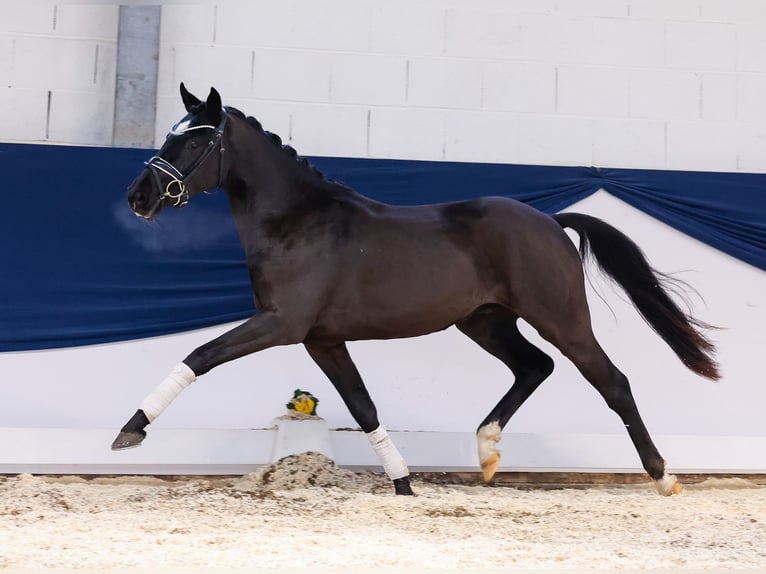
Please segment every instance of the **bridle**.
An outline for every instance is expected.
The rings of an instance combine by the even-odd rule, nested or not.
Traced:
[[[217,127],[209,124],[189,127],[180,130],[172,129],[168,136],[179,136],[195,130],[206,129],[214,130],[213,138],[209,141],[206,147],[185,174],[165,159],[156,154],[144,163],[149,168],[159,192],[159,205],[164,199],[169,198],[174,201],[173,206],[182,207],[189,202],[189,193],[184,182],[191,179],[213,153],[217,146],[219,150],[219,175],[217,187],[220,187],[223,181],[223,170],[224,156],[223,137],[227,114],[222,110],[222,119]],[[159,173],[161,172],[170,177],[171,181],[163,188]],[[172,192],[175,185],[178,189],[177,193]]]

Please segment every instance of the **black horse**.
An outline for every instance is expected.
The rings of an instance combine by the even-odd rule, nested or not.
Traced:
[[[146,437],[145,427],[192,381],[220,364],[273,346],[301,343],[338,391],[353,417],[368,437],[398,494],[411,494],[407,467],[377,417],[375,407],[346,348],[346,341],[414,337],[454,326],[509,367],[516,381],[477,428],[479,458],[486,481],[492,478],[501,460],[496,445],[508,420],[553,370],[553,360],[523,337],[516,322],[522,318],[569,358],[623,421],[646,470],[663,495],[681,491],[653,443],[635,405],[627,378],[614,366],[594,337],[584,286],[582,259],[591,254],[606,274],[622,286],[641,315],[692,371],[714,380],[719,377],[711,343],[702,333],[708,327],[679,308],[669,295],[667,276],[653,270],[636,244],[609,224],[584,214],[564,213],[550,216],[511,199],[493,196],[452,203],[404,207],[378,203],[326,178],[252,118],[223,105],[215,88],[203,103],[180,85],[181,95],[188,112],[128,190],[129,205],[137,215],[151,220],[166,206],[182,207],[195,194],[215,188],[225,189],[246,256],[258,314],[189,354],[151,394],[114,440],[113,450],[137,446]],[[562,229],[571,228],[580,235],[580,254]]]

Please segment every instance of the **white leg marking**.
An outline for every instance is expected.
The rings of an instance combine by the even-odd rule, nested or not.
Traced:
[[[381,462],[386,473],[391,480],[405,477],[409,475],[409,471],[405,461],[391,440],[385,428],[382,425],[373,431],[366,434],[369,441]]]
[[[480,428],[477,435],[479,459],[482,464],[495,455],[499,456],[500,454],[497,448],[497,444],[501,439],[502,430],[498,422],[494,421]]]
[[[677,479],[675,475],[665,473],[661,479],[655,481],[655,483],[658,493],[664,496],[668,496],[674,493],[674,488],[677,483]],[[680,492],[679,488],[675,493]]]
[[[145,398],[140,407],[144,412],[150,422],[157,418],[165,409],[178,395],[182,390],[196,380],[196,375],[187,365],[182,362],[174,368],[171,372],[150,395]]]

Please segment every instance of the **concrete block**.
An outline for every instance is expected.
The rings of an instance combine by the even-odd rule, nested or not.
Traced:
[[[173,4],[162,4],[160,40],[161,46],[195,43],[210,45],[216,35],[215,23],[225,21],[227,14],[231,11],[240,12],[244,24],[247,19],[247,14],[249,3],[221,3],[216,13],[216,6],[212,3],[186,4]],[[232,31],[226,29],[226,33],[222,36],[228,38],[233,36]],[[225,43],[237,44],[234,40]],[[190,34],[191,29],[194,33]]]
[[[445,161],[457,161],[503,163],[517,162],[519,146],[523,144],[519,140],[517,125],[518,120],[516,115],[509,113],[491,112],[459,111],[446,111]]]
[[[581,39],[583,43],[592,45],[592,49],[590,63],[596,64],[611,65],[618,67],[664,67],[665,28],[663,21],[649,21],[617,18],[595,18],[593,22],[593,37]]]
[[[331,459],[335,459],[329,428],[326,421],[320,418],[315,419],[295,420],[277,419],[276,424],[277,429],[272,449],[270,462],[275,462],[287,456],[301,454],[307,452],[318,452]]]
[[[435,110],[404,108],[372,108],[370,116],[369,152],[370,157],[407,159],[440,160],[444,159],[446,111]]]
[[[71,90],[92,90],[96,88],[99,69],[106,57],[103,44],[94,41],[69,39],[35,37],[19,37],[14,41],[13,86],[28,88]]]
[[[67,91],[53,91],[51,98],[49,129],[49,141],[86,145],[111,145],[112,139],[114,111],[114,93],[102,93]]]
[[[540,113],[551,113],[555,111],[556,82],[556,69],[554,64],[542,63],[488,62],[483,65],[483,108],[491,110],[501,110]]]
[[[762,75],[753,75],[739,74],[737,80],[737,102],[736,107],[738,120],[747,122],[766,120],[766,76]]]
[[[330,80],[330,99],[335,102],[374,105],[403,105],[406,100],[407,62],[404,56],[394,56],[366,54],[337,54],[332,57]]]
[[[302,10],[301,3],[292,1],[276,2],[269,2],[262,0],[249,0],[245,2],[234,2],[206,3],[197,6],[199,13],[194,17],[206,30],[210,27],[216,43],[250,47],[263,47],[286,48],[295,46],[294,24],[296,12]],[[199,10],[202,5],[206,10]]]
[[[737,127],[733,124],[718,122],[667,122],[667,169],[711,171],[737,171]]]
[[[707,73],[702,75],[702,120],[733,121],[737,118],[737,74],[723,74]]]
[[[119,5],[77,4],[60,3],[56,6],[55,33],[62,36],[116,41],[118,36],[119,14]]]
[[[370,37],[370,49],[375,52],[406,54],[412,56],[421,56],[442,55],[445,50],[445,25],[447,11],[441,2],[417,3],[397,0],[384,3],[373,3],[372,7]]]
[[[558,68],[557,97],[557,111],[561,113],[607,116],[627,116],[629,109],[629,101],[630,71],[626,69],[564,66]]]
[[[519,16],[511,11],[500,8],[489,9],[480,5],[469,7],[457,7],[449,9],[446,14],[445,35],[445,54],[454,57],[461,57],[493,59],[519,58],[521,45]]]
[[[2,86],[0,86],[0,141],[26,141],[35,142],[44,141],[46,137],[47,104],[48,98],[47,90],[35,89],[36,90]]]
[[[692,21],[700,18],[700,6],[699,0],[674,0],[670,2],[659,0],[630,0],[628,5],[630,18],[639,19],[647,19],[659,21],[674,20]]]
[[[627,17],[629,14],[629,0],[565,0],[558,3],[558,13],[580,16],[590,16],[604,18],[616,18]]]
[[[179,45],[174,48],[173,71],[174,83],[185,82],[187,88],[201,98],[206,97],[211,86],[216,88],[221,94],[223,98],[249,96],[251,87],[252,52],[245,48],[221,46]]]
[[[597,44],[595,37],[593,18],[580,18],[557,14],[531,14],[518,16],[520,40],[519,59],[563,63],[590,63],[593,59]]]
[[[253,52],[252,75],[252,88],[249,94],[260,99],[268,99],[294,101],[323,102],[329,101],[332,55],[328,54],[286,50],[257,49]]]
[[[295,104],[287,102],[276,102],[264,101],[253,98],[234,98],[225,100],[224,104],[236,108],[247,116],[255,117],[262,125],[263,129],[279,135],[285,144],[290,143],[291,131],[291,113],[295,106]]]
[[[3,2],[0,6],[0,33],[7,32],[22,34],[50,34],[54,33],[57,6],[52,3],[34,2]]]
[[[716,22],[749,23],[762,22],[766,21],[766,4],[760,0],[699,0],[700,8],[700,15],[703,19]]]
[[[315,50],[368,51],[370,43],[371,3],[354,0],[316,0],[311,2],[300,2],[294,14],[291,31],[291,44],[298,47]]]
[[[566,116],[530,115],[524,114],[519,116],[517,125],[518,129],[518,138],[520,142],[517,162],[522,163],[542,165],[593,165],[593,119]]]
[[[737,166],[739,171],[755,173],[766,173],[766,122],[761,121],[752,123],[742,124],[738,126],[737,144],[738,152],[738,162]]]
[[[363,107],[297,104],[292,111],[292,143],[300,155],[313,155],[347,157],[363,157],[367,155],[368,135],[368,109]]]
[[[737,44],[738,50],[737,54],[738,68],[741,71],[766,73],[766,36],[763,23],[766,18],[763,18],[760,24],[746,25],[739,25],[737,28]]]
[[[675,119],[698,119],[701,115],[701,89],[702,77],[700,73],[666,70],[632,70],[630,76],[630,116],[635,117]]]
[[[467,60],[414,58],[409,61],[408,90],[408,103],[415,106],[465,108],[477,108],[481,107],[482,89],[482,65],[478,62]]]
[[[6,36],[0,35],[0,86],[8,86],[12,84],[13,57],[14,55],[14,39],[10,36]]]
[[[666,22],[666,61],[668,67],[690,69],[732,71],[736,70],[737,60],[737,33],[735,25],[728,24],[697,22]]]
[[[630,168],[645,169],[663,169],[665,165],[665,129],[664,122],[658,121],[651,121],[603,118],[593,121],[593,165],[600,167]]]

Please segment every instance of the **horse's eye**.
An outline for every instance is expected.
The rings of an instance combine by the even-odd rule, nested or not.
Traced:
[[[199,142],[195,140],[191,140],[189,144],[190,149],[192,149],[193,150],[198,148],[199,146]]]

